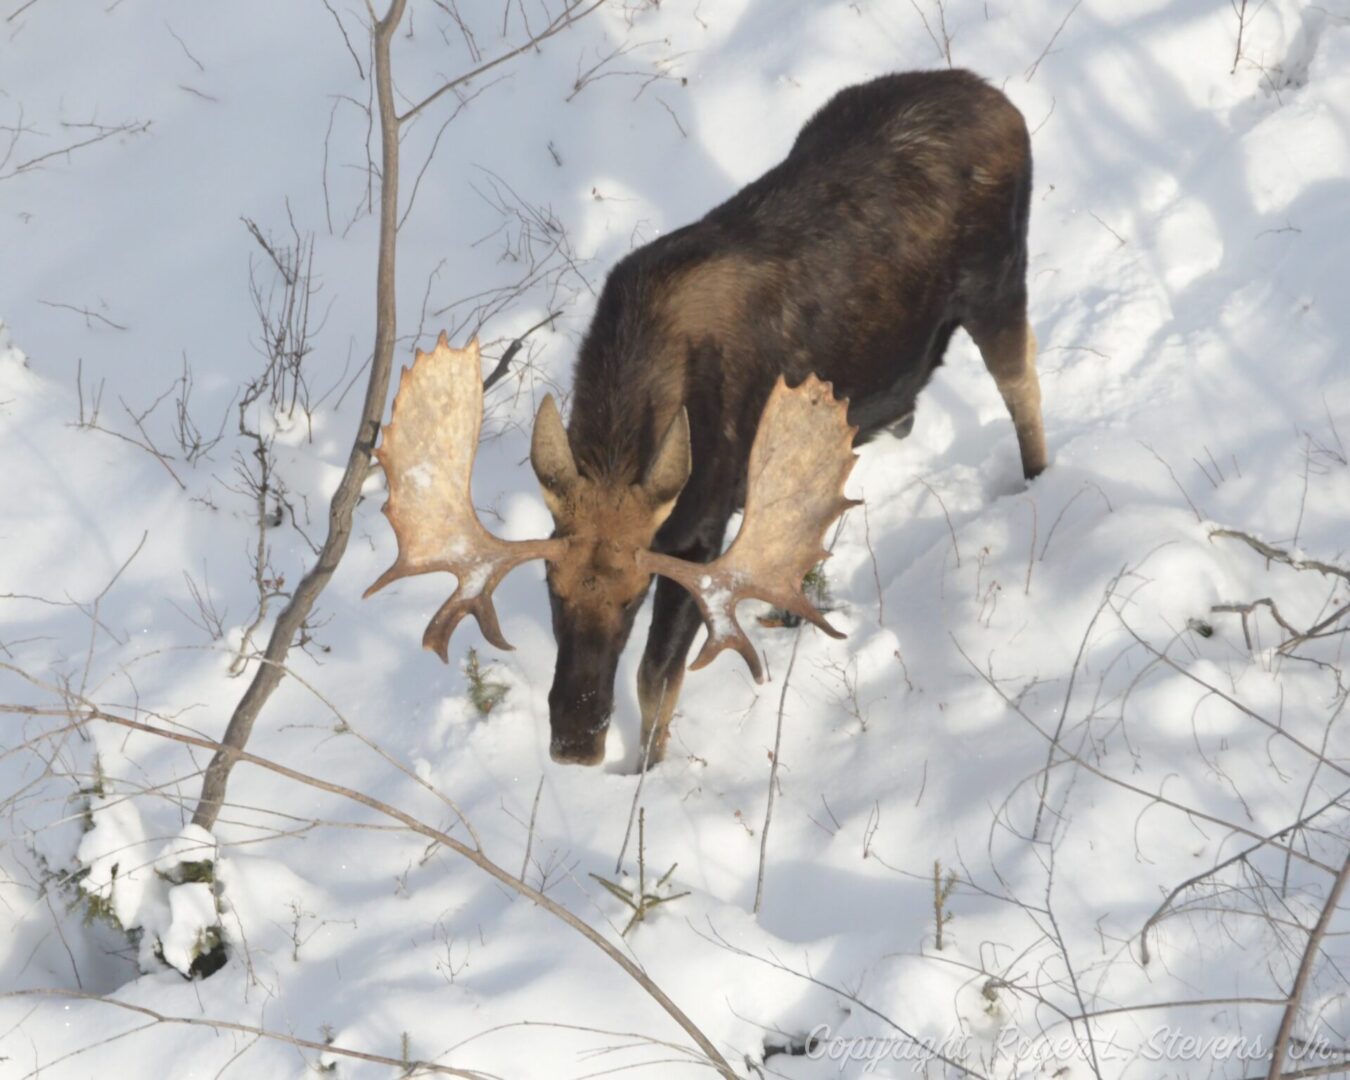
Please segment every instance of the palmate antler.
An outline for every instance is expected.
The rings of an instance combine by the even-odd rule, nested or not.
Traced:
[[[491,598],[496,585],[516,565],[537,558],[558,557],[567,545],[562,539],[503,541],[484,529],[471,501],[471,476],[484,411],[480,353],[476,338],[463,350],[451,348],[443,332],[431,354],[417,350],[413,368],[403,368],[390,422],[384,429],[382,445],[374,451],[386,475],[390,495],[383,509],[395,531],[399,557],[362,595],[367,597],[398,578],[445,570],[458,578],[456,591],[433,616],[424,633],[423,645],[448,661],[448,639],[464,615],[473,614],[484,637],[499,649],[513,649],[503,637]]]
[[[749,459],[747,497],[742,525],[731,547],[712,563],[700,564],[649,551],[639,552],[639,566],[677,581],[695,597],[709,634],[690,670],[701,668],[730,646],[745,659],[757,683],[764,679],[758,654],[737,621],[734,608],[743,599],[758,598],[808,620],[835,638],[846,636],[833,628],[801,590],[804,576],[830,554],[822,547],[825,530],[845,510],[859,503],[841,494],[856,459],[850,448],[857,429],[847,424],[847,403],[834,399],[831,384],[810,376],[798,387],[789,389],[783,376],[778,379],[761,416]]]
[[[640,569],[671,578],[693,594],[707,626],[708,638],[691,668],[701,668],[728,646],[738,651],[758,682],[764,678],[757,652],[736,620],[735,607],[742,599],[763,599],[812,622],[834,637],[842,637],[802,593],[802,578],[828,554],[822,546],[825,530],[847,508],[857,503],[841,493],[856,460],[850,446],[857,429],[848,425],[846,403],[834,399],[830,384],[811,376],[791,389],[780,376],[762,413],[750,455],[744,520],[735,541],[721,557],[705,565],[646,550],[635,552]],[[390,494],[384,509],[397,535],[399,558],[364,594],[368,596],[397,578],[445,569],[458,577],[457,590],[429,622],[422,643],[446,660],[449,635],[465,614],[475,615],[485,639],[507,650],[491,600],[492,590],[512,567],[531,559],[562,560],[569,545],[564,538],[504,542],[487,531],[476,516],[470,496],[470,480],[482,419],[480,356],[476,340],[463,350],[452,349],[443,333],[432,353],[418,352],[412,369],[403,371],[391,419],[376,453],[386,473]],[[534,439],[538,442],[561,427],[556,422],[540,426],[537,419]],[[546,398],[539,413],[556,410],[551,398]]]

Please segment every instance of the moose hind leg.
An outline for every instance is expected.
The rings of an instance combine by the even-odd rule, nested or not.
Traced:
[[[1035,365],[1036,343],[1034,332],[1028,322],[1023,318],[1010,325],[993,331],[982,326],[968,328],[997,386],[1014,423],[1019,446],[1024,476],[1029,480],[1040,474],[1048,464],[1041,408],[1041,393]]]

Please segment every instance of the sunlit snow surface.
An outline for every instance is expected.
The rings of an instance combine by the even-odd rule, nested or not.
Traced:
[[[642,786],[648,884],[675,862],[674,891],[622,944],[744,1076],[922,1076],[898,1029],[937,1045],[979,1075],[1234,1078],[1265,1073],[1279,1005],[1186,1002],[1284,997],[1331,877],[1302,858],[1269,851],[1182,896],[1140,964],[1140,929],[1171,890],[1342,793],[1350,741],[1332,668],[1275,656],[1283,632],[1258,611],[1249,649],[1239,616],[1210,609],[1270,596],[1290,623],[1307,628],[1350,599],[1333,578],[1285,569],[1208,530],[1221,524],[1341,566],[1350,564],[1350,3],[1271,0],[1248,14],[1235,72],[1237,16],[1227,3],[1042,0],[893,1],[613,0],[597,13],[467,86],[459,114],[451,94],[422,113],[404,140],[398,294],[401,363],[445,329],[461,344],[481,317],[487,357],[557,309],[489,400],[473,491],[489,529],[515,540],[552,528],[527,464],[529,423],[544,392],[569,389],[571,364],[607,269],[632,247],[691,220],[781,159],[801,125],[837,88],[892,70],[946,65],[933,37],[1011,96],[1035,133],[1030,285],[1052,465],[1029,489],[1021,481],[1012,426],[971,342],[958,334],[906,440],[869,443],[849,483],[850,511],[826,569],[838,642],[807,627],[784,695],[794,631],[760,627],[753,604],[740,612],[772,679],[758,688],[733,654],[686,678],[668,756]],[[246,684],[228,671],[256,610],[256,503],[239,478],[253,444],[239,434],[239,388],[263,368],[250,272],[265,304],[276,275],[242,217],[280,246],[314,235],[308,401],[247,414],[274,443],[287,506],[268,505],[266,587],[288,592],[311,563],[352,438],[373,331],[375,229],[366,177],[370,64],[362,5],[293,4],[6,4],[0,29],[0,662],[136,720],[218,738]],[[383,1056],[546,1080],[659,1061],[637,1076],[711,1076],[675,1049],[686,1035],[595,946],[458,858],[340,798],[240,765],[216,833],[218,898],[231,961],[193,984],[72,902],[77,851],[115,908],[180,958],[211,911],[200,886],[175,904],[154,872],[191,817],[207,752],[97,723],[73,732],[62,715],[0,717],[0,1077],[305,1076],[334,1061],[338,1077],[390,1077],[400,1070],[238,1032],[158,1023],[103,1002],[4,994],[44,988],[107,995],[175,1017],[209,1018]],[[496,653],[465,623],[444,666],[419,646],[424,623],[455,586],[449,575],[421,576],[359,601],[396,549],[372,479],[346,556],[251,741],[252,752],[392,804],[468,839],[435,787],[469,816],[489,855],[527,879],[617,941],[630,912],[588,874],[615,879],[641,753],[634,681],[646,613],[621,664],[606,764],[592,770],[550,763],[547,703],[554,651],[540,564],[515,571],[494,597],[514,653]],[[440,5],[414,3],[393,50],[402,103],[524,42],[547,19],[539,5],[459,3],[472,45]],[[1338,917],[1306,994],[1301,1035],[1347,1030],[1345,915]],[[1337,809],[1294,838],[1297,853],[1339,867],[1350,829]],[[510,692],[485,720],[469,704],[461,663],[472,646]],[[752,909],[779,704],[784,730],[761,913]],[[50,710],[62,697],[2,668],[0,701]],[[960,875],[936,952],[933,863]],[[187,415],[214,448],[190,463],[176,435],[187,366]],[[763,1055],[822,1026],[830,1028],[813,1055]],[[1307,654],[1345,668],[1338,637]],[[1203,1040],[1243,1036],[1252,1061]],[[1041,781],[1055,732],[1064,749]],[[622,871],[637,880],[635,837]]]

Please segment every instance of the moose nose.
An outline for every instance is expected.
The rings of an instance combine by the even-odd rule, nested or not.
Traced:
[[[612,693],[595,685],[597,681],[593,672],[582,670],[584,678],[578,677],[577,669],[564,667],[560,662],[549,697],[550,727],[551,731],[550,754],[553,761],[564,764],[597,765],[604,759],[607,733],[613,708]],[[609,676],[612,685],[612,671]]]
[[[550,757],[555,763],[592,766],[598,764],[603,760],[605,752],[606,730],[603,729],[596,733],[586,733],[579,737],[560,737],[555,735],[550,741]]]

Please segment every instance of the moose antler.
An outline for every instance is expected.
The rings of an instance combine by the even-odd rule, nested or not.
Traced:
[[[456,590],[429,621],[422,644],[448,661],[448,637],[466,614],[474,615],[485,638],[500,649],[511,650],[502,634],[491,598],[495,586],[516,565],[537,558],[556,558],[567,546],[563,539],[503,541],[483,528],[471,501],[471,476],[484,411],[480,353],[476,338],[464,350],[451,348],[443,332],[431,353],[418,350],[412,368],[403,368],[390,422],[384,429],[382,445],[375,452],[387,478],[389,497],[383,509],[397,535],[398,559],[362,594],[367,597],[398,578],[445,570],[458,578]]]
[[[780,376],[764,408],[750,453],[744,524],[728,551],[709,564],[697,563],[646,550],[635,552],[640,568],[676,580],[695,597],[709,634],[691,669],[702,668],[727,647],[742,655],[757,682],[765,678],[759,656],[737,621],[734,609],[742,599],[761,599],[810,621],[834,637],[843,637],[802,593],[802,577],[829,553],[822,548],[825,530],[844,510],[858,503],[841,494],[856,459],[850,448],[857,429],[847,424],[847,403],[833,398],[831,385],[812,376],[791,390]],[[431,354],[418,350],[413,368],[403,370],[391,418],[376,454],[386,474],[390,494],[384,509],[399,542],[397,561],[363,594],[367,597],[398,578],[447,570],[459,579],[456,590],[434,615],[423,634],[423,645],[447,660],[449,636],[466,614],[474,615],[485,638],[500,649],[512,649],[503,638],[491,598],[495,586],[516,565],[537,558],[560,560],[568,548],[565,538],[505,542],[484,529],[473,508],[469,486],[482,420],[483,390],[477,341],[462,350],[452,349],[443,332]],[[550,397],[541,405],[532,454],[538,472],[551,439],[566,438]]]
[[[847,403],[834,399],[831,384],[811,376],[791,390],[780,376],[762,413],[749,458],[747,495],[742,527],[730,548],[714,562],[701,564],[650,551],[637,554],[641,567],[677,581],[694,596],[707,626],[708,638],[690,670],[704,667],[724,649],[733,647],[744,659],[758,683],[764,678],[759,656],[735,618],[735,607],[742,599],[759,598],[806,619],[834,637],[843,637],[802,593],[802,580],[809,570],[829,554],[822,546],[825,530],[845,510],[859,502],[842,496],[843,488],[857,458],[850,449],[857,429],[847,424]]]

